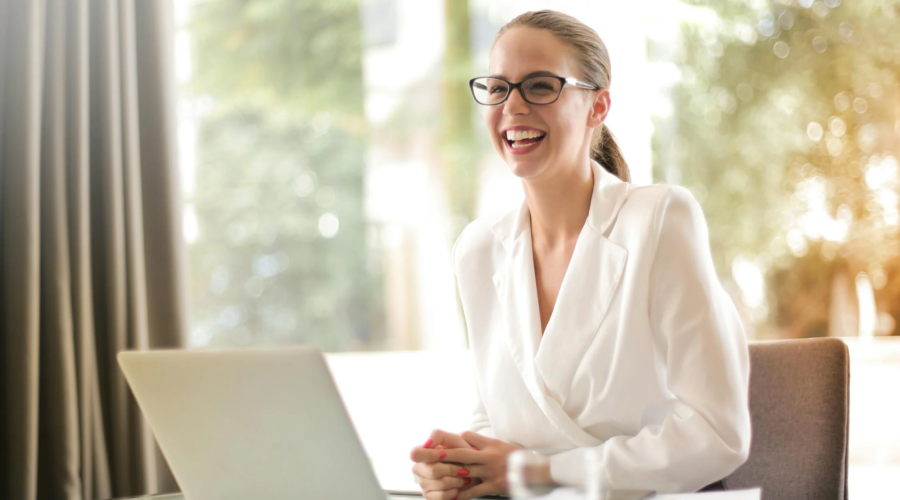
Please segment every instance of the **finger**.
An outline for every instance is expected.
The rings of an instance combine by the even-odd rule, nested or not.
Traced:
[[[469,500],[473,498],[484,496],[497,493],[498,492],[493,491],[493,486],[488,483],[482,483],[468,489],[461,491],[457,497],[457,500]]]
[[[455,471],[455,475],[462,477],[473,479],[477,478],[484,479],[488,474],[487,466],[483,465],[467,465],[465,469],[460,468]]]
[[[410,459],[415,462],[431,463],[440,461],[445,462],[461,464],[481,464],[485,463],[486,457],[484,453],[470,449],[454,448],[456,449],[437,449],[415,448],[410,452]]]
[[[488,447],[494,439],[492,439],[477,433],[469,431],[464,431],[460,436],[469,446],[466,447],[474,447],[482,450]]]
[[[438,454],[440,461],[447,462],[463,464],[484,464],[487,457],[485,453],[471,449],[450,449],[443,452],[443,456],[441,456],[440,451]]]
[[[415,463],[412,470],[415,475],[421,478],[432,479],[439,479],[443,477],[459,477],[457,471],[462,469],[457,466],[451,464],[439,463]]]
[[[427,446],[423,446],[423,448],[433,448],[437,445],[441,445],[445,448],[471,448],[471,446],[458,434],[437,429],[439,430],[433,430],[429,439],[430,443],[426,441]]]
[[[423,496],[428,500],[451,500],[457,497],[459,493],[459,489],[452,489],[448,490],[436,490],[428,491],[424,492]]]
[[[460,493],[461,492],[471,488],[478,484],[480,484],[480,480],[478,479],[463,478],[463,486],[459,488]]]
[[[441,445],[433,445],[433,448],[415,447],[410,451],[410,459],[414,462],[423,462],[427,463],[436,462],[444,459],[446,455],[445,450],[449,449]]]
[[[444,450],[452,448],[472,448],[457,434],[451,433],[441,430],[434,430],[429,438],[422,446],[414,447],[410,453],[410,460],[417,462],[433,462],[441,459],[438,454],[438,458],[434,458],[435,455],[423,455],[418,451],[423,450]]]
[[[464,491],[482,483],[482,479],[472,478],[463,478],[463,487],[460,488],[460,491]]]
[[[439,490],[459,489],[467,485],[465,478],[453,477],[448,476],[438,479],[419,478],[419,484],[424,491]]]
[[[416,447],[410,453],[410,459],[415,462],[431,463],[441,461],[450,462],[451,460],[446,459],[450,450],[442,447],[437,449],[431,449]],[[468,452],[472,450],[464,450]]]

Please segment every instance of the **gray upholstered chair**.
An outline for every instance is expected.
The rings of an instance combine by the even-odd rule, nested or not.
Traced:
[[[763,487],[763,500],[847,500],[847,462],[849,406],[849,357],[846,344],[839,339],[808,339],[754,343],[750,345],[751,372],[750,389],[750,403],[753,431],[750,455],[747,462],[724,480],[725,489]]]

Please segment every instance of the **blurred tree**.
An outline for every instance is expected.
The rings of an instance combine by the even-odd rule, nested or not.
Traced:
[[[362,47],[357,0],[212,0],[193,3],[188,28],[192,44],[192,76],[188,91],[203,113],[199,122],[195,195],[193,200],[199,227],[198,239],[190,246],[194,334],[209,344],[235,344],[310,343],[328,350],[382,348],[384,337],[378,265],[371,267],[363,205],[363,187],[366,121],[363,112]]]
[[[471,95],[468,86],[468,80],[472,77],[471,56],[470,13],[468,0],[444,0],[445,42],[442,124],[441,143],[441,155],[447,188],[450,212],[455,219],[453,241],[466,224],[475,218],[476,205],[478,197],[479,150],[474,133]]]
[[[898,237],[898,168],[900,124],[900,32],[897,28],[900,3],[895,1],[785,0],[689,1],[704,22],[683,24],[682,44],[675,57],[683,78],[672,90],[674,107],[671,117],[657,120],[658,133],[654,139],[654,177],[690,187],[704,207],[710,229],[711,244],[720,276],[728,276],[738,255],[757,263],[767,279],[770,308],[758,307],[756,319],[775,327],[781,336],[815,336],[827,333],[832,280],[866,271],[871,278],[880,310],[899,316],[900,282],[888,278],[897,276],[900,241]]]

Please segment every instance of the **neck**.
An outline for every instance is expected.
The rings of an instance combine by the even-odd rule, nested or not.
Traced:
[[[531,216],[532,240],[540,245],[554,247],[578,238],[589,212],[594,182],[590,159],[581,164],[572,168],[552,169],[553,174],[545,179],[528,179],[523,181],[526,202]]]

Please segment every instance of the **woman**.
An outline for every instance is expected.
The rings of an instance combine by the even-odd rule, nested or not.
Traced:
[[[484,106],[484,121],[496,150],[524,185],[525,203],[504,215],[476,220],[465,229],[454,246],[453,260],[473,354],[479,400],[471,430],[458,435],[436,430],[425,445],[412,450],[413,469],[428,500],[465,500],[489,494],[508,494],[505,478],[507,454],[519,448],[559,449],[542,474],[560,484],[578,484],[584,481],[583,459],[588,448],[600,448],[599,473],[608,490],[697,491],[724,478],[747,459],[750,442],[748,399],[749,358],[742,325],[734,306],[717,279],[710,254],[706,224],[699,204],[685,188],[662,185],[632,187],[627,166],[604,122],[610,107],[610,65],[607,50],[597,34],[574,18],[551,10],[522,14],[501,29],[490,54],[491,77],[471,80],[473,97]]]

